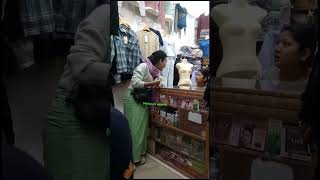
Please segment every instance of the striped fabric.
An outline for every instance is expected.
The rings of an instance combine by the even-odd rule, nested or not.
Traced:
[[[58,32],[69,33],[75,33],[76,29],[80,22],[84,19],[97,7],[101,5],[106,3],[110,3],[110,0],[74,0],[70,1],[56,0],[22,0],[20,7],[21,21],[23,25],[24,34],[27,38],[27,36],[38,35],[44,33]]]

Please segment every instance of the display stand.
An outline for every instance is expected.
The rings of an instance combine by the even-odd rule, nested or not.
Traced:
[[[204,104],[203,97],[204,89],[183,89],[176,87],[174,88],[161,88],[158,95],[160,99],[161,104],[151,107],[150,119],[151,135],[149,139],[149,153],[153,155],[174,169],[186,176],[191,178],[202,179],[208,179],[209,155],[209,148],[208,131],[209,127],[208,118],[208,112]],[[168,109],[176,110],[177,114],[171,114]],[[166,109],[168,113],[165,113]]]
[[[210,148],[219,154],[220,161],[219,176],[221,180],[250,179],[253,173],[252,166],[252,161],[259,158],[264,162],[273,162],[282,164],[291,168],[295,180],[312,180],[312,156],[307,152],[302,156],[302,151],[300,147],[309,147],[308,145],[294,146],[290,143],[291,132],[295,132],[295,137],[297,140],[303,136],[299,127],[298,115],[301,104],[300,100],[300,96],[305,84],[283,83],[275,84],[275,82],[263,81],[256,81],[255,85],[247,88],[240,87],[243,83],[239,80],[234,79],[233,84],[225,84],[223,79],[213,79],[210,99],[213,105],[211,110],[214,114],[211,116],[210,139]],[[278,128],[280,137],[278,137],[279,143],[272,144],[270,138],[275,129],[274,126],[270,128],[270,122],[274,122],[274,120],[280,120],[282,125]],[[242,136],[245,128],[248,128],[250,133],[251,126],[251,146],[246,146],[243,142]],[[260,140],[257,140],[254,133],[260,131]],[[295,155],[301,152],[300,156]],[[235,81],[238,81],[238,87]],[[292,131],[293,127],[296,131]]]

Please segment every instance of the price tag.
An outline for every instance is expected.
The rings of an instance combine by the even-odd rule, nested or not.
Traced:
[[[126,36],[124,36],[124,43],[127,44],[128,44],[128,37]]]
[[[146,43],[148,43],[148,36],[146,35],[144,36],[145,42]]]
[[[192,166],[192,162],[188,160],[187,161],[188,166]]]

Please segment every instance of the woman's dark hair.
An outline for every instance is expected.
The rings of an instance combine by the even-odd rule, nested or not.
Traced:
[[[202,69],[198,71],[201,72],[201,73],[204,77],[205,83],[207,83],[210,75],[210,73],[209,69]]]
[[[311,53],[310,56],[305,63],[306,63],[307,67],[311,66],[315,51],[317,42],[317,35],[316,30],[314,26],[309,24],[300,24],[296,23],[288,26],[285,26],[282,30],[282,32],[287,31],[289,31],[294,39],[299,45],[301,50],[306,49],[304,48],[310,49]]]
[[[155,65],[159,63],[161,61],[159,60],[164,60],[167,56],[167,54],[163,51],[162,50],[158,50],[158,51],[153,52],[151,56],[148,57],[152,64]]]

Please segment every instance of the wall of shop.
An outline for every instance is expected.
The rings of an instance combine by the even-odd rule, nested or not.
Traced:
[[[140,14],[139,7],[134,5],[134,3],[125,1],[123,1],[122,4],[119,4],[119,16],[127,21],[130,25],[132,29],[136,32],[142,29],[145,24],[146,24],[150,27],[158,30],[162,29],[157,16],[147,11],[146,13],[146,17],[143,18]],[[181,32],[181,37],[180,35],[173,32],[172,36],[169,36],[174,39],[175,39],[176,44],[176,48],[178,48],[182,46],[195,46],[195,36],[196,18],[189,14],[187,16],[187,26],[186,31],[185,33],[183,29]]]

